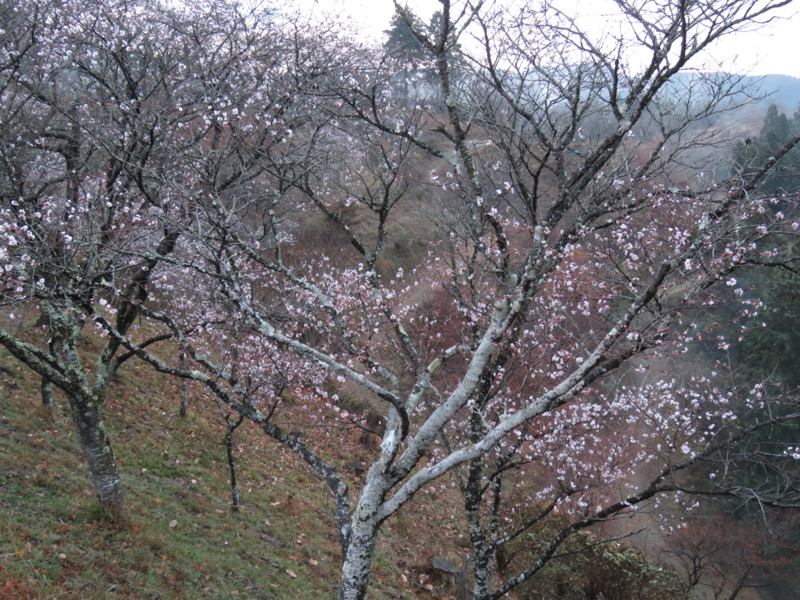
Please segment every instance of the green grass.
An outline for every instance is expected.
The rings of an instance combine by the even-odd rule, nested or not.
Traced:
[[[107,402],[105,418],[124,479],[126,510],[121,520],[99,511],[63,399],[50,417],[39,405],[37,380],[3,353],[0,362],[4,369],[0,377],[0,598],[316,598],[334,595],[338,578],[338,549],[322,486],[301,469],[276,468],[282,454],[256,430],[243,427],[239,438],[242,510],[234,514],[229,508],[228,470],[222,438],[223,430],[215,408],[200,396],[187,419],[177,418],[178,398],[174,382],[162,380],[143,368],[127,372]]]
[[[179,418],[180,382],[161,376],[142,364],[131,361],[116,376],[104,405],[104,419],[120,468],[126,508],[122,517],[102,513],[96,502],[87,469],[75,436],[67,402],[57,390],[52,414],[41,406],[38,377],[0,348],[0,600],[23,600],[31,598],[204,598],[311,599],[335,597],[340,573],[339,542],[333,518],[334,503],[324,483],[290,452],[268,438],[256,427],[245,422],[236,432],[239,484],[242,506],[237,514],[230,510],[229,473],[223,439],[225,427],[218,408],[199,387],[191,388],[189,416]],[[425,569],[431,555],[453,552],[456,535],[448,516],[453,509],[423,494],[384,526],[377,547],[369,594],[371,599],[415,598],[414,574]],[[370,461],[371,453],[352,436],[338,434],[320,437],[321,451],[337,465],[355,459]],[[354,474],[343,470],[351,488],[351,502],[357,499],[359,482]],[[101,342],[90,337],[84,343],[88,361]],[[285,418],[292,420],[292,402],[287,402]]]

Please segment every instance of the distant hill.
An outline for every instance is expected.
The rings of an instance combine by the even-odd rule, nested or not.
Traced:
[[[764,100],[759,101],[759,106],[765,109],[771,104],[776,104],[781,111],[791,115],[800,108],[800,78],[783,75],[769,75],[761,77],[748,77],[755,82],[760,82],[760,88],[762,93],[769,94]]]
[[[746,89],[751,96],[757,97],[764,96],[754,104],[760,110],[765,110],[772,104],[776,104],[781,112],[791,115],[800,107],[800,78],[783,75],[766,75],[764,76],[744,76],[739,87]],[[674,89],[680,89],[693,83],[702,78],[715,78],[727,76],[723,73],[701,73],[689,71],[680,74],[674,78],[671,83]]]

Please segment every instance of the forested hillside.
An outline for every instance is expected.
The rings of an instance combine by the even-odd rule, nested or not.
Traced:
[[[478,598],[788,599],[797,565],[800,461],[797,362],[798,116],[760,107],[752,78],[693,70],[694,59],[718,40],[766,20],[789,0],[613,2],[617,34],[597,30],[553,3],[503,4],[447,0],[428,23],[400,5],[382,46],[366,43],[342,24],[228,0],[161,4],[153,0],[0,0],[0,425],[1,431],[0,594],[16,597]]]

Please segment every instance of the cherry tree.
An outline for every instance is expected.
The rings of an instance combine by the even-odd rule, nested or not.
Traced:
[[[690,589],[704,590],[709,598],[731,600],[737,598],[744,589],[766,588],[780,580],[780,571],[787,568],[792,552],[781,543],[775,544],[775,535],[768,535],[767,531],[756,531],[740,523],[720,521],[711,517],[702,520],[698,520],[674,534],[675,540],[672,548],[666,553],[673,556]],[[790,522],[786,522],[785,533],[794,530]]]
[[[264,81],[274,77],[287,53],[296,58],[290,43],[273,33],[270,19],[255,23],[247,12],[228,2],[169,9],[157,3],[98,0],[94,2],[4,2],[2,44],[2,157],[0,227],[3,237],[0,300],[12,319],[22,323],[31,309],[40,311],[42,325],[32,332],[22,327],[0,329],[0,341],[8,351],[42,377],[45,399],[52,384],[65,392],[100,504],[116,509],[124,506],[118,471],[101,413],[114,372],[131,356],[115,337],[108,337],[91,364],[80,352],[85,340],[102,332],[95,321],[101,314],[120,335],[134,337],[143,348],[166,338],[163,334],[150,337],[136,323],[148,314],[151,280],[159,264],[174,251],[184,229],[192,222],[195,199],[221,193],[254,195],[252,180],[263,170],[248,151],[277,135],[283,117],[280,94],[268,98]],[[291,86],[282,81],[281,94],[290,94]]]
[[[25,306],[33,305],[42,312],[41,345],[30,342],[13,330],[2,329],[0,340],[8,350],[42,377],[44,394],[53,383],[66,393],[100,504],[122,509],[123,501],[115,459],[100,413],[113,373],[126,356],[118,356],[119,343],[111,338],[101,351],[92,371],[81,359],[78,347],[93,313],[110,306],[110,290],[117,289],[116,326],[127,333],[134,323],[153,267],[173,248],[179,229],[167,216],[171,192],[153,184],[170,170],[163,158],[170,129],[164,125],[162,87],[176,66],[165,58],[168,52],[140,4],[113,15],[113,5],[98,4],[100,18],[83,17],[86,7],[71,3],[6,3],[2,7],[11,26],[4,29],[3,124],[3,304],[24,316]],[[151,260],[131,259],[130,249],[151,247]]]
[[[181,199],[162,212],[184,225],[166,253],[143,243],[120,254],[137,263],[157,259],[146,281],[164,300],[157,310],[131,303],[184,347],[190,368],[153,354],[122,325],[96,308],[80,312],[110,335],[110,340],[164,372],[203,383],[217,398],[298,455],[325,481],[336,501],[335,515],[343,561],[339,597],[364,599],[380,527],[415,495],[460,469],[473,549],[476,598],[499,597],[540,570],[535,564],[492,590],[496,555],[505,532],[482,518],[499,471],[508,460],[543,465],[534,495],[545,511],[557,509],[571,519],[566,528],[544,544],[547,561],[570,534],[664,493],[683,491],[732,495],[779,503],[783,494],[736,487],[720,472],[699,488],[681,474],[741,441],[754,429],[797,417],[795,405],[702,373],[639,376],[650,364],[653,374],[709,336],[723,349],[727,342],[701,324],[701,313],[717,302],[722,289],[738,293],[737,271],[751,264],[777,263],[765,242],[775,232],[800,228],[758,190],[766,174],[799,140],[794,137],[759,170],[743,179],[720,182],[687,167],[710,159],[707,149],[724,141],[725,132],[708,128],[708,117],[735,104],[741,80],[734,76],[683,72],[716,39],[762,22],[787,1],[614,2],[613,32],[597,34],[547,3],[528,5],[514,13],[487,2],[444,2],[434,26],[421,30],[405,8],[397,7],[428,56],[425,68],[435,73],[436,89],[414,84],[415,101],[397,95],[392,57],[345,41],[333,31],[287,27],[286,54],[243,48],[257,19],[241,19],[242,34],[202,37],[186,20],[184,44],[237,67],[221,73],[187,61],[193,89],[205,93],[189,131],[197,133],[177,176]],[[381,444],[356,498],[313,432],[354,423],[344,391],[357,388],[385,416]],[[399,269],[395,254],[409,234],[430,243],[429,259],[411,272]],[[280,407],[290,392],[314,427],[300,436],[282,428]],[[52,365],[54,358],[5,335],[0,340],[17,355]],[[306,233],[321,220],[337,233],[337,249]],[[737,410],[768,408],[772,417],[741,426]],[[407,215],[425,211],[438,227],[411,221]],[[280,55],[272,70],[263,60]]]

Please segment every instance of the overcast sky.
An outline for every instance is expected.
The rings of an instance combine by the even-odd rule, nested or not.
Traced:
[[[757,31],[737,34],[725,40],[714,50],[714,59],[725,64],[728,71],[755,75],[782,74],[800,78],[800,25],[800,1],[797,7],[784,9],[780,14],[783,18]],[[377,40],[388,26],[394,10],[392,0],[296,0],[307,10],[314,11],[315,15],[321,17],[328,11],[347,18]],[[437,0],[408,0],[408,5],[420,16],[426,19],[441,6]],[[590,14],[603,0],[554,0],[559,5],[577,3],[582,14]]]

